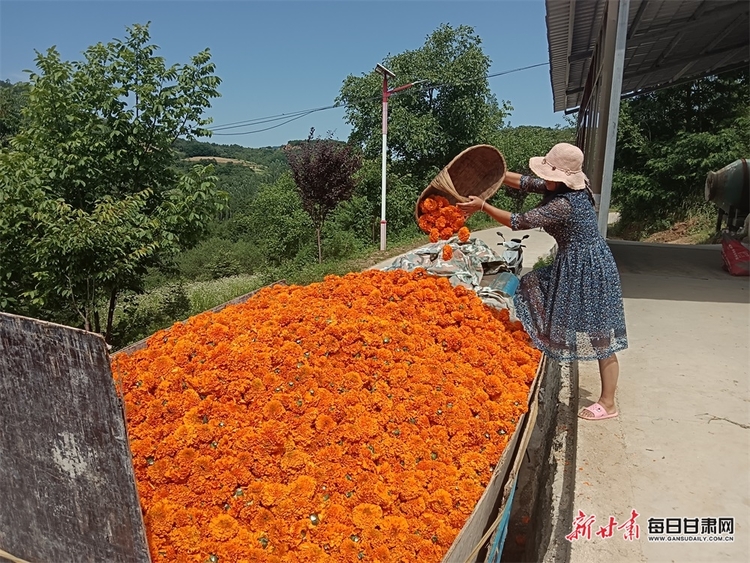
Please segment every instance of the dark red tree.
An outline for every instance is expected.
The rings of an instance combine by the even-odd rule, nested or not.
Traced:
[[[286,146],[286,155],[304,210],[310,217],[316,231],[319,264],[322,260],[321,232],[326,219],[339,203],[349,200],[352,196],[356,185],[354,175],[361,167],[361,155],[356,152],[347,144],[333,140],[330,135],[326,139],[314,138],[314,127],[305,142]]]

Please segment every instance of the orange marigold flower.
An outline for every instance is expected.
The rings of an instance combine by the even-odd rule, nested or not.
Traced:
[[[449,493],[443,489],[438,489],[430,495],[429,506],[434,512],[443,514],[448,512],[452,507],[452,499]]]
[[[239,524],[231,515],[223,514],[212,519],[208,527],[209,531],[213,537],[221,541],[226,541],[236,536],[239,530]]]
[[[449,245],[444,245],[442,248],[442,258],[444,261],[448,261],[452,259],[453,255],[453,250],[451,246]]]
[[[440,233],[438,229],[434,228],[429,231],[429,238],[430,242],[434,243],[438,241],[440,238]]]
[[[420,216],[418,221],[418,225],[420,229],[424,232],[429,233],[432,228],[433,228],[434,224],[434,218],[429,214],[425,214]]]
[[[122,383],[133,462],[153,561],[203,561],[210,553],[226,561],[333,561],[367,559],[408,563],[440,561],[471,512],[528,403],[528,390],[541,357],[518,322],[511,323],[507,313],[485,307],[474,292],[419,269],[412,272],[375,270],[327,278],[308,286],[266,286],[245,303],[193,317],[153,336],[142,351],[113,355],[112,372]],[[434,212],[425,222],[440,215],[448,223],[436,236],[450,239],[461,219],[445,198],[434,197]]]
[[[458,230],[458,237],[460,242],[465,242],[469,241],[470,233],[469,229],[464,226]]]
[[[285,411],[284,407],[280,401],[274,399],[270,401],[264,406],[263,411],[263,415],[268,419],[279,419],[284,416]]]
[[[361,528],[374,528],[375,526],[380,524],[380,521],[384,513],[379,505],[363,503],[356,506],[352,513],[352,520],[354,524]]]
[[[158,536],[162,536],[166,535],[172,530],[173,522],[173,513],[171,509],[169,501],[161,501],[156,503],[150,508],[146,514],[145,521],[152,533]]]
[[[290,491],[293,495],[302,499],[308,499],[312,497],[315,491],[316,485],[316,479],[308,475],[301,475],[291,483]]]
[[[334,419],[330,416],[325,414],[321,414],[315,421],[315,425],[316,429],[322,432],[326,433],[332,431],[336,427],[336,423]]]
[[[434,198],[426,197],[421,204],[423,212],[428,213],[434,211],[438,208],[438,203]]]

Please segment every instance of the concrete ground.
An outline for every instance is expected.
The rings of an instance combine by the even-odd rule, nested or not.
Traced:
[[[596,517],[591,539],[578,539],[572,544],[571,562],[617,561],[628,562],[747,562],[750,549],[750,401],[748,378],[750,334],[749,278],[735,278],[723,271],[719,246],[692,247],[610,241],[621,275],[630,348],[620,354],[620,379],[617,399],[620,417],[605,421],[579,421],[574,512]],[[675,542],[649,541],[649,519],[734,518],[734,542]],[[619,524],[629,519],[633,508],[639,513],[640,540],[627,542],[620,531],[608,539],[594,535],[613,516]],[[581,408],[597,400],[600,388],[597,363],[579,363]]]

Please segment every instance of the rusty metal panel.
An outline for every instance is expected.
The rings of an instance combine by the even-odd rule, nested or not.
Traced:
[[[20,559],[36,562],[68,562],[149,563],[150,559],[135,481],[122,407],[113,382],[106,345],[100,336],[80,330],[0,312],[0,499],[0,549]]]

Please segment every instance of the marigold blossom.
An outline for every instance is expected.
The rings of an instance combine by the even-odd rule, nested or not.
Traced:
[[[444,261],[448,261],[452,259],[453,255],[453,250],[451,246],[449,245],[444,245],[442,248],[442,258]]]
[[[266,287],[246,302],[195,316],[153,336],[144,350],[112,357],[113,376],[122,382],[129,440],[152,560],[201,562],[215,558],[224,562],[359,561],[438,562],[444,556],[479,499],[519,419],[527,409],[528,391],[540,358],[520,324],[509,321],[508,314],[485,306],[475,293],[420,270],[414,272],[373,270],[327,278],[311,285]],[[435,209],[445,209],[447,202],[433,201]]]
[[[446,240],[458,233],[463,229],[466,229],[466,240],[468,240],[468,230],[464,225],[465,219],[464,215],[457,207],[453,205],[443,196],[431,196],[424,199],[419,206],[421,213],[418,220],[418,226],[424,232],[430,235],[431,242],[437,242],[437,240]]]

